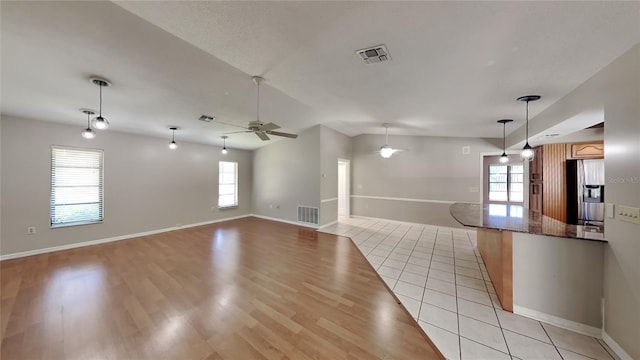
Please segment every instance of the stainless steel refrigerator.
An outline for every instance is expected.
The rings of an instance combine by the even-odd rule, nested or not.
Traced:
[[[603,225],[605,206],[604,202],[605,194],[604,186],[605,182],[604,165],[604,159],[587,159],[583,160],[567,160],[566,166],[567,184],[567,223],[582,225]]]

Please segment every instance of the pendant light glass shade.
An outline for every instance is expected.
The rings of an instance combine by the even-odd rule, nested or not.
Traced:
[[[110,83],[104,79],[92,78],[91,82],[99,86],[99,115],[92,120],[93,127],[99,130],[104,130],[108,128],[110,124],[108,120],[102,116],[102,88],[106,86],[110,86]]]
[[[87,115],[87,128],[83,130],[82,130],[81,134],[83,138],[87,139],[91,139],[95,138],[96,134],[94,130],[91,128],[90,117],[92,115],[96,113],[92,111],[87,109],[81,109],[80,111]]]
[[[226,136],[222,136],[223,142],[223,147],[221,151],[222,154],[225,155],[229,152],[228,151],[226,147],[226,139],[229,137],[225,135]]]
[[[534,158],[534,152],[532,148],[528,142],[528,134],[529,112],[529,101],[537,101],[542,97],[538,95],[528,95],[524,96],[518,98],[517,100],[526,102],[526,143],[521,152],[521,159],[527,161],[532,161]]]
[[[172,132],[172,140],[169,145],[169,148],[173,150],[177,149],[178,147],[177,143],[175,141],[175,131],[179,129],[176,127],[171,127],[169,128]]]
[[[502,124],[503,126],[503,152],[499,160],[500,163],[505,164],[509,162],[509,158],[507,154],[506,153],[506,124],[514,121],[511,119],[502,119],[497,121],[497,122]]]

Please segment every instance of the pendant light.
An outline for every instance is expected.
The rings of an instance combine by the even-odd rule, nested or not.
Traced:
[[[384,122],[383,127],[385,127],[385,143],[380,149],[380,155],[384,158],[390,158],[393,154],[396,151],[388,145],[388,128],[391,124],[385,123]]]
[[[534,157],[534,152],[528,141],[529,135],[528,137],[529,107],[529,101],[537,101],[542,97],[538,95],[528,95],[517,98],[518,101],[522,101],[526,102],[526,143],[522,150],[521,155],[521,159],[528,161],[532,161]]]
[[[80,109],[81,112],[87,115],[87,128],[85,129],[81,132],[82,136],[83,137],[87,139],[91,139],[95,138],[96,134],[94,130],[91,128],[90,117],[95,114],[95,112],[91,110],[87,109]]]
[[[107,87],[111,85],[111,83],[104,79],[98,78],[90,78],[92,83],[99,86],[99,115],[92,120],[93,127],[99,130],[104,130],[108,128],[110,124],[102,115],[102,88]]]
[[[175,131],[179,129],[176,127],[171,127],[169,128],[172,132],[172,140],[169,145],[169,148],[173,150],[177,149],[178,146],[176,142],[175,141]]]
[[[225,155],[229,152],[228,151],[226,147],[226,139],[229,137],[225,135],[221,137],[223,140],[223,147],[221,151],[222,154]]]
[[[507,122],[508,123],[513,122],[513,120],[511,119],[503,119],[496,121],[499,123],[503,124],[503,152],[499,160],[501,162],[500,163],[504,164],[508,163],[509,159],[509,158],[506,153],[506,142],[505,144],[506,134],[505,130]]]

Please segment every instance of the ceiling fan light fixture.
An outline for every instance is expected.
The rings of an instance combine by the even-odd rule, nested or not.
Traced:
[[[111,85],[111,83],[104,79],[100,78],[90,78],[91,82],[99,87],[99,115],[92,120],[93,127],[99,130],[104,130],[108,128],[110,124],[108,120],[102,116],[102,88],[107,87]]]
[[[522,101],[526,102],[526,143],[521,152],[521,159],[527,161],[532,161],[534,157],[534,152],[532,148],[528,142],[529,137],[528,133],[529,129],[528,125],[529,121],[529,101],[537,101],[542,97],[538,95],[528,95],[517,98],[518,101]]]
[[[387,145],[383,145],[380,149],[380,153],[381,157],[386,158],[384,159],[389,158],[393,155],[394,151],[395,150]]]

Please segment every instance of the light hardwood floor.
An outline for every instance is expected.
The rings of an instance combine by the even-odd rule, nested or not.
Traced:
[[[253,218],[247,218],[218,224],[180,230],[128,240],[0,262],[1,300],[2,359],[375,359],[437,359],[442,357],[355,246],[350,239],[295,226]]]

